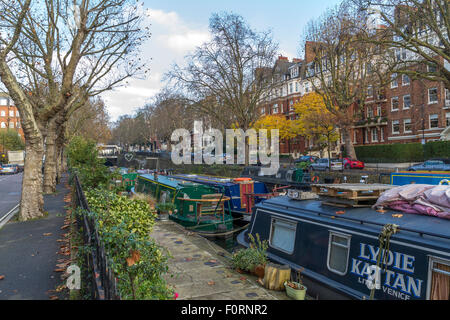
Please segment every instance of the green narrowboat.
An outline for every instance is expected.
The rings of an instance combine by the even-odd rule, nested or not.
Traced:
[[[136,192],[150,194],[158,203],[172,203],[176,206],[176,210],[170,215],[170,219],[193,231],[201,232],[205,234],[212,234],[225,233],[233,229],[233,218],[230,211],[225,208],[225,203],[231,199],[218,192],[212,187],[196,183],[172,178],[160,175],[154,176],[154,174],[140,174],[137,178],[135,189]]]

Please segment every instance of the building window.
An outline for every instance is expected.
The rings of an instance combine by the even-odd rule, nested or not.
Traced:
[[[404,74],[403,76],[402,74],[402,84],[403,86],[407,86],[410,85],[410,78],[409,76]]]
[[[15,111],[11,110],[10,109],[9,114],[10,117],[14,117],[14,112]]]
[[[399,124],[399,120],[396,120],[392,121],[392,133],[395,134],[399,134],[400,127]]]
[[[309,84],[307,81],[304,85],[305,93],[308,93],[309,91]]]
[[[397,88],[398,86],[397,73],[395,73],[391,75],[391,88]]]
[[[381,105],[377,105],[377,116],[381,116],[382,112]]]
[[[367,93],[368,97],[373,97],[373,91],[374,93],[373,88],[373,86],[368,86],[368,90]]]
[[[283,220],[272,219],[270,239],[269,243],[271,247],[286,253],[291,254],[294,252],[297,224],[292,222],[283,221]]]
[[[261,108],[261,115],[265,115],[265,108]]]
[[[16,111],[16,117],[20,117],[19,111]]]
[[[450,125],[450,113],[446,113],[446,127],[449,127]]]
[[[437,88],[432,88],[428,89],[428,92],[429,104],[433,104],[438,102],[438,92]]]
[[[380,129],[380,141],[383,142],[384,142],[384,129],[382,126]]]
[[[9,124],[9,128],[12,129],[14,128],[14,122],[10,122]]]
[[[438,114],[433,114],[429,116],[430,118],[430,129],[439,128],[439,121]]]
[[[409,95],[404,95],[403,98],[403,109],[409,109],[411,105],[411,96]]]
[[[5,117],[6,115],[5,111],[3,110],[0,112],[0,116]]]
[[[5,122],[1,122],[1,128],[6,128],[6,123]]]
[[[430,73],[434,73],[438,71],[437,70],[436,65],[428,65],[427,67],[427,71]]]
[[[273,107],[273,114],[277,114],[278,112],[278,104],[275,104]]]
[[[398,48],[396,49],[395,50],[395,54],[397,61],[399,61],[406,60],[407,56],[407,52],[405,48]]]
[[[340,275],[346,275],[348,268],[348,263],[350,247],[351,237],[350,235],[346,235],[333,232],[330,232],[329,239],[328,253],[327,262],[327,266],[329,270]]]
[[[0,105],[5,106],[9,105],[8,104],[8,99],[4,98],[0,98]]]
[[[450,91],[449,89],[445,89],[445,107],[448,107],[446,108],[450,107]]]
[[[20,128],[20,122],[17,122],[16,124],[16,128]]]
[[[412,132],[412,128],[411,119],[405,119],[404,122],[404,133],[410,133]]]
[[[399,107],[399,99],[398,97],[395,97],[391,98],[391,110],[394,111],[398,111]]]
[[[289,85],[289,92],[290,94],[293,93],[293,85],[291,82]]]
[[[370,105],[368,108],[367,106],[367,112],[368,118],[373,118],[374,114],[373,113],[373,109]]]
[[[372,142],[378,142],[378,132],[377,128],[372,128],[371,130],[372,138]]]
[[[291,100],[289,104],[290,106],[290,110],[293,111],[294,109],[294,100]]]
[[[297,81],[295,84],[295,92],[298,92],[299,90],[299,84]]]

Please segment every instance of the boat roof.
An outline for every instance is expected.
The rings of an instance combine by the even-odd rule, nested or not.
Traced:
[[[176,175],[172,175],[171,177],[178,179],[185,179],[189,181],[193,181],[201,184],[202,183],[206,183],[211,185],[222,186],[230,187],[237,184],[230,178],[220,177],[209,176],[207,175],[185,174],[178,174]]]
[[[175,188],[195,187],[201,185],[199,184],[184,180],[176,179],[172,177],[162,175],[158,175],[158,183]],[[155,181],[154,176],[153,174],[139,174],[139,177],[141,177],[147,180],[154,181]]]
[[[291,199],[286,196],[281,196],[266,200],[256,206],[259,208],[271,210],[270,208],[281,210],[287,215],[302,218],[316,216],[314,217],[327,216],[325,218],[334,217],[335,221],[348,221],[352,220],[361,224],[373,224],[383,226],[387,224],[395,224],[405,231],[410,231],[422,233],[450,239],[450,220],[431,216],[406,213],[387,209],[382,213],[370,208],[342,208],[325,205],[319,200],[306,200],[302,201]],[[395,217],[392,215],[402,215]],[[343,213],[345,214],[338,214],[337,212]]]

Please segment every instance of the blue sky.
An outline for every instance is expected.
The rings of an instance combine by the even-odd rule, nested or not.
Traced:
[[[208,25],[211,14],[223,11],[232,12],[243,16],[252,28],[256,30],[272,30],[274,40],[279,43],[279,52],[291,58],[300,57],[300,38],[307,22],[311,19],[317,18],[328,8],[334,6],[340,2],[339,0],[288,0],[282,1],[256,0],[227,0],[223,1],[209,0],[145,0],[144,9],[153,36],[143,48],[143,58],[150,59],[151,72],[148,78],[143,80],[133,79],[127,87],[122,87],[102,95],[108,107],[113,122],[122,114],[130,114],[150,100],[163,86],[161,79],[164,73],[168,71],[174,62],[182,64],[184,60],[184,56],[200,44],[209,39]]]

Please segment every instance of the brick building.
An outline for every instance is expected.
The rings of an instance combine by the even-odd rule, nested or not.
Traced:
[[[5,93],[0,93],[0,130],[15,130],[23,139],[24,135],[21,125],[20,116],[19,112],[11,98]]]

